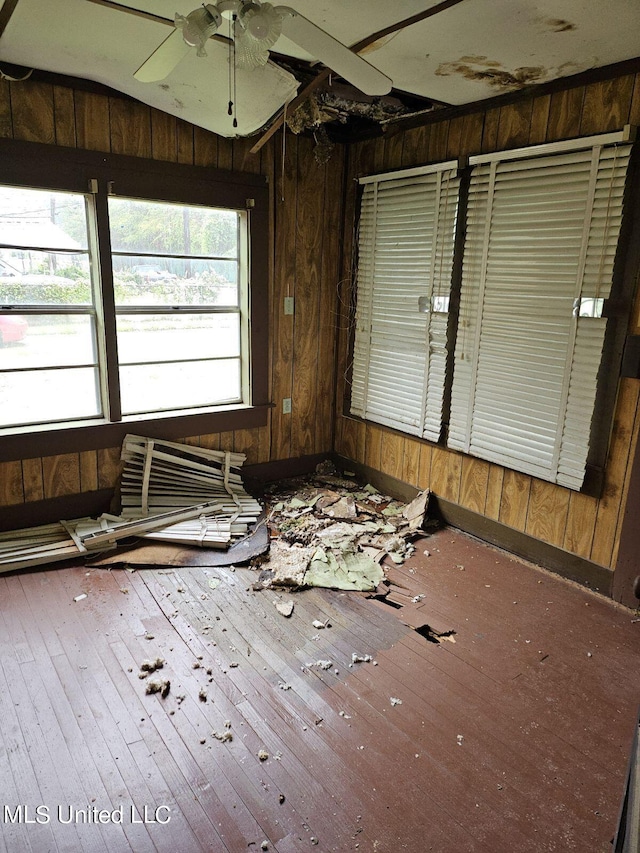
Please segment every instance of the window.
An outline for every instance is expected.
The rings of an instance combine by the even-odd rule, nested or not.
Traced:
[[[119,433],[103,429],[135,420],[159,424],[182,419],[177,435],[259,425],[267,415],[251,416],[250,411],[267,403],[266,354],[267,189],[263,178],[126,158],[110,157],[0,140],[0,394],[0,441],[5,436],[92,426],[100,447],[119,442]],[[210,418],[235,413],[234,424],[218,423]]]
[[[85,199],[82,195],[0,186],[0,301],[2,308],[0,316],[0,395],[3,403],[0,409],[0,427],[6,427],[99,417],[102,413],[98,359],[98,332],[97,315],[91,281],[92,254],[89,245]]]
[[[536,158],[492,159],[474,158],[468,205],[460,307],[448,446],[563,485],[580,489],[585,474],[599,369],[608,321],[601,314],[610,291],[620,226],[629,146],[594,147]]]
[[[242,256],[246,254],[246,213],[111,197],[108,204],[113,268],[121,406],[123,416],[162,411],[243,402],[242,341],[247,334],[246,267]]]
[[[359,236],[359,260],[357,282],[357,305],[351,404],[351,413],[401,430],[437,441],[440,437],[445,374],[448,313],[459,181],[456,162],[451,162],[428,168],[364,179]]]
[[[428,177],[419,170],[364,179],[358,249],[357,302],[351,413],[436,441],[445,427],[447,446],[578,490],[583,485],[591,445],[600,371],[607,340],[607,301],[611,294],[630,148],[620,133],[609,136],[471,158],[468,183],[453,179],[452,163],[430,168]],[[455,211],[458,200],[466,212],[465,234],[455,242]],[[442,186],[453,190],[442,207]],[[445,322],[450,300],[456,311]],[[456,284],[453,270],[462,269]]]

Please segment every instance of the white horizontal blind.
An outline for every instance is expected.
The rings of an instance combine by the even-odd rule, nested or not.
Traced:
[[[455,360],[448,446],[577,489],[584,479],[598,371],[602,353],[606,321],[597,317],[576,317],[582,299],[605,299],[609,294],[621,220],[623,195],[630,145],[603,148],[596,145],[579,151],[476,165],[472,173],[467,218],[467,234],[464,252],[460,315]]]
[[[456,166],[444,164],[425,174],[367,179],[363,191],[358,247],[357,301],[351,405],[351,413],[376,422],[435,440],[440,437],[445,370],[447,314],[441,310],[434,313],[433,308],[447,306],[450,289],[459,184]]]

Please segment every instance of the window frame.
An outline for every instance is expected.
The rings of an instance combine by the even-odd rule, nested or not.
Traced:
[[[248,291],[248,340],[250,401],[185,413],[133,416],[123,420],[28,426],[0,433],[0,459],[6,461],[118,446],[133,426],[151,436],[174,438],[262,426],[266,424],[269,405],[268,388],[269,189],[265,176],[140,158],[5,139],[0,139],[0,184],[30,188],[92,194],[95,214],[95,242],[102,302],[98,309],[104,312],[104,369],[109,373],[118,371],[115,309],[108,216],[108,199],[110,195],[181,204],[188,204],[245,211],[249,220],[247,269]],[[118,412],[117,400],[109,398],[107,411]]]

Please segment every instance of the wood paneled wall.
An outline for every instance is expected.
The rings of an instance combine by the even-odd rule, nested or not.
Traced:
[[[615,567],[622,517],[640,425],[639,380],[623,379],[619,381],[617,405],[602,496],[598,500],[496,465],[337,414],[336,451],[420,488],[431,488],[436,494],[480,514],[605,567]],[[525,99],[506,106],[432,124],[373,141],[361,142],[350,148],[345,216],[345,259],[350,260],[353,244],[352,239],[356,200],[354,177],[473,154],[490,152],[620,129],[627,123],[640,125],[640,75],[630,75],[552,94]],[[349,314],[342,310],[337,377],[337,413],[342,412],[349,351]],[[637,295],[629,332],[640,333],[640,300]],[[341,304],[349,303],[349,284],[342,285]],[[343,281],[349,279],[349,266],[345,265]]]
[[[340,237],[344,152],[339,146],[326,166],[315,163],[312,141],[287,134],[282,172],[282,134],[278,134],[257,156],[248,152],[254,140],[223,138],[134,101],[38,82],[9,83],[0,79],[0,136],[61,146],[82,148],[187,164],[258,173],[268,176],[272,193],[272,221],[270,271],[270,383],[273,406],[267,427],[186,437],[192,443],[247,453],[247,464],[331,451],[334,414],[334,365],[337,307],[337,282],[340,270]],[[119,471],[119,447],[102,450],[0,462],[0,507],[114,487]],[[294,296],[295,316],[283,316],[283,296]],[[282,398],[292,397],[292,414],[282,415]]]

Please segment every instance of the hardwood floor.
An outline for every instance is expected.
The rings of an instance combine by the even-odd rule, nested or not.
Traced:
[[[257,574],[247,569],[191,568],[125,571],[75,565],[0,578],[0,788],[3,792],[0,849],[8,851],[122,851],[176,853],[260,851],[264,841],[276,853],[323,851],[530,853],[541,851],[609,851],[615,830],[639,700],[640,626],[632,612],[447,528],[421,541],[414,559],[390,570],[396,607],[355,594],[313,589],[300,592],[252,591]],[[453,641],[433,642],[414,629],[427,623],[438,630],[454,630]],[[141,662],[160,656],[166,665],[145,679],[139,678]],[[167,698],[144,692],[153,678],[171,680]],[[273,605],[280,598],[296,603],[288,620]],[[352,663],[354,653],[374,660]],[[331,626],[313,628],[315,618]]]

